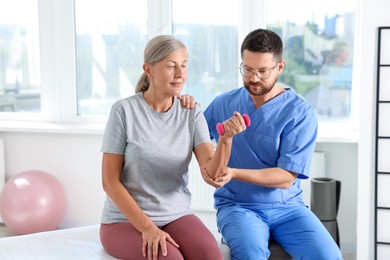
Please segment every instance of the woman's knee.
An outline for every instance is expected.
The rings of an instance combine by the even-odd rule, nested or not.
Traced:
[[[143,242],[141,234],[129,223],[123,222],[124,223],[102,224],[101,226],[100,233],[100,237],[102,245],[106,252],[115,257],[119,259],[128,259],[143,260],[148,259],[143,256],[142,251],[142,242]],[[182,260],[184,259],[180,251],[176,247],[169,243],[167,243],[168,255],[166,256],[162,256],[161,249],[159,251],[159,259],[172,260]]]
[[[185,259],[199,259],[216,260],[223,259],[222,255],[219,249],[216,239],[199,218],[193,215],[189,215],[181,218],[173,222],[164,228],[164,231],[168,232],[175,241],[180,245],[179,250],[183,255]]]

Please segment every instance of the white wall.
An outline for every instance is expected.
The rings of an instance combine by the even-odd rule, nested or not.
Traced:
[[[7,179],[21,172],[29,170],[43,170],[57,177],[64,187],[67,197],[68,203],[68,207],[64,222],[61,226],[75,226],[100,222],[100,214],[105,195],[101,187],[101,155],[100,151],[101,139],[101,135],[70,134],[8,133],[0,133],[0,139],[4,139],[6,170],[6,175]]]
[[[341,181],[341,189],[339,209],[337,219],[339,227],[340,237],[340,246],[343,253],[356,253],[356,243],[357,205],[357,201],[356,197],[357,193],[357,163],[358,145],[355,143],[317,143],[316,150],[325,152],[326,162],[326,177],[329,177]]]
[[[374,187],[375,177],[374,173],[375,161],[374,162],[375,148],[374,138],[375,136],[375,111],[376,89],[377,41],[377,32],[379,26],[390,26],[390,17],[388,13],[389,7],[389,0],[373,0],[375,1],[362,0],[361,12],[362,16],[361,23],[361,33],[359,43],[361,46],[361,55],[357,56],[360,60],[361,68],[361,73],[358,78],[361,87],[360,96],[360,116],[358,154],[358,158],[357,162],[358,168],[357,201],[357,259],[365,260],[374,259]]]

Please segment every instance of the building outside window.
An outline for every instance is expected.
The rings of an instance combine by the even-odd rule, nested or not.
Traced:
[[[352,117],[353,93],[353,74],[355,23],[355,8],[356,1],[352,0],[342,1],[310,1],[306,0],[288,1],[269,1],[267,3],[267,23],[266,27],[275,31],[281,36],[285,44],[284,55],[286,62],[285,68],[279,79],[281,83],[293,88],[310,102],[315,107],[320,121],[349,121]],[[300,12],[291,12],[295,6]]]

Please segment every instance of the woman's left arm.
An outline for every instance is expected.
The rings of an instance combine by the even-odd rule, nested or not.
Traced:
[[[230,156],[233,136],[242,132],[246,129],[246,126],[244,120],[241,115],[237,112],[235,112],[233,117],[232,117],[223,123],[225,131],[224,135],[219,137],[217,146],[214,153],[213,145],[209,143],[204,143],[199,145],[194,148],[194,152],[200,167],[205,167],[208,174],[212,179],[225,175],[227,166]]]

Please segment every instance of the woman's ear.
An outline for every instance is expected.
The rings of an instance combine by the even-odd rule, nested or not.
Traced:
[[[143,67],[144,72],[148,78],[151,78],[151,67],[149,63],[145,63],[144,62]]]

